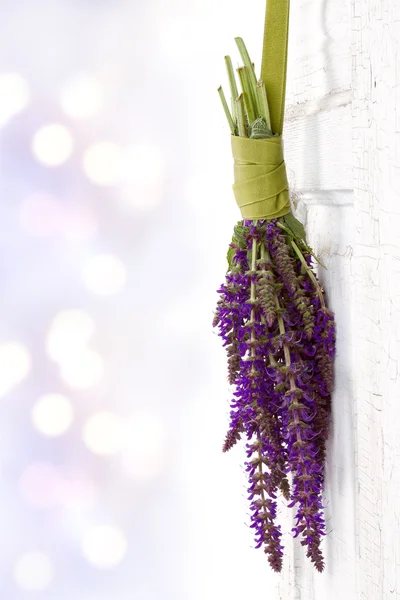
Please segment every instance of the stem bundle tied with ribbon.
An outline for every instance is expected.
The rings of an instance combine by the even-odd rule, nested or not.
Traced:
[[[230,424],[223,447],[226,452],[243,436],[246,440],[248,487],[251,512],[251,527],[255,531],[256,547],[263,547],[272,568],[281,572],[283,552],[281,527],[277,522],[277,495],[281,494],[290,507],[296,507],[294,537],[299,537],[317,571],[323,571],[324,563],[320,544],[325,531],[322,496],[324,482],[325,444],[328,435],[335,349],[335,327],[333,314],[326,306],[325,295],[313,269],[313,252],[307,244],[303,225],[292,215],[282,144],[285,97],[289,9],[289,0],[269,0],[266,12],[261,77],[257,79],[253,64],[241,37],[236,40],[244,65],[238,69],[241,91],[239,95],[230,57],[225,57],[232,98],[230,109],[222,89],[218,89],[231,131],[234,162],[234,194],[243,219],[236,224],[228,253],[228,270],[225,283],[221,285],[213,325],[218,327],[227,352],[229,383],[235,386],[231,405]]]

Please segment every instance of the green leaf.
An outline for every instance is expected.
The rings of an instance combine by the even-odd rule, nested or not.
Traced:
[[[251,132],[250,138],[255,139],[260,139],[274,137],[272,133],[265,122],[262,118],[257,118],[254,122],[250,124],[250,128]]]
[[[231,245],[228,249],[227,256],[228,267],[228,271],[232,270],[233,258],[236,252],[235,248],[232,248]],[[234,237],[232,241],[236,241],[234,239]]]
[[[307,244],[306,239],[306,233],[304,227],[300,221],[294,217],[292,213],[290,213],[278,219],[278,226],[284,230],[287,233],[295,238],[299,247],[300,247],[309,253],[317,262],[320,266],[327,270],[327,268],[321,260],[316,256],[311,247]]]
[[[244,227],[243,224],[239,221],[234,228],[234,236],[235,240],[241,248],[245,248],[247,247],[247,243],[245,238],[248,233],[248,228]]]
[[[290,229],[282,222],[283,218],[284,217],[282,217],[278,219],[278,227],[284,231],[286,235],[292,239],[293,239],[296,237],[291,229]]]
[[[282,218],[284,222],[287,226],[292,231],[296,238],[306,241],[306,234],[305,229],[302,223],[291,213],[289,213]]]

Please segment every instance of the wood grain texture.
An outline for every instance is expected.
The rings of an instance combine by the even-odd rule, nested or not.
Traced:
[[[350,10],[351,4],[346,0],[300,0],[291,2],[288,75],[287,104],[291,106],[319,100],[323,102],[328,94],[351,89],[351,58],[349,50],[350,42]]]
[[[291,56],[297,55],[291,64],[292,72],[305,60],[308,74],[323,59],[329,71],[334,63],[338,68],[326,88],[319,70],[315,71],[315,86],[308,75],[299,75],[288,95],[285,148],[293,195],[299,216],[306,222],[309,240],[328,266],[329,271],[319,273],[337,318],[338,338],[332,431],[328,449],[326,496],[328,532],[324,545],[327,567],[322,575],[315,574],[304,558],[297,541],[293,542],[278,589],[278,599],[326,600],[341,597],[347,600],[385,600],[400,597],[400,434],[399,380],[400,338],[400,74],[398,57],[400,53],[400,7],[389,0],[352,0],[350,15],[347,4],[328,2],[301,2],[295,7]],[[307,54],[304,44],[317,44],[315,40],[306,42],[304,33],[315,19],[310,13],[323,5],[342,30],[339,42],[331,44],[329,57],[322,51],[330,44],[320,45],[320,53]],[[351,63],[351,103],[346,87],[349,59]],[[330,33],[320,25],[315,37]],[[283,515],[285,525],[290,526],[289,515]]]
[[[356,467],[357,487],[356,520],[357,528],[356,547],[358,564],[357,573],[358,598],[372,600],[400,597],[400,539],[399,535],[400,487],[400,439],[398,428],[400,423],[398,366],[400,358],[400,304],[399,300],[400,246],[399,232],[400,220],[398,127],[400,74],[398,58],[400,50],[400,9],[392,1],[353,0],[352,23],[353,84],[354,90],[352,109],[353,121],[353,173],[355,200],[355,224],[352,265],[352,279],[354,288],[353,317],[353,351],[358,367],[354,370],[356,426]]]
[[[351,121],[350,98],[348,103],[329,110],[323,110],[310,115],[296,114],[285,121],[284,137],[285,159],[287,165],[288,175],[292,191],[307,190],[340,190],[352,189]]]

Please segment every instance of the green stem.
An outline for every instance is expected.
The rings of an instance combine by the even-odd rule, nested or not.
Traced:
[[[255,273],[256,269],[257,248],[257,240],[253,237],[252,244],[252,258],[251,269],[252,273]],[[255,285],[252,279],[251,284],[251,301],[254,302],[255,300]]]
[[[267,96],[265,84],[261,79],[256,88],[259,109],[261,117],[265,120],[267,126],[271,131],[271,123],[270,114]]]
[[[278,323],[280,335],[283,336],[285,335],[285,327],[283,319],[281,315],[281,309],[279,301],[277,295],[275,295],[275,301],[276,303]],[[283,345],[284,350],[285,362],[287,367],[290,367],[291,363],[290,350],[285,342]],[[290,379],[291,390],[292,388],[292,383],[294,386],[293,376]]]
[[[218,89],[218,91],[223,107],[232,135],[235,135],[235,124],[234,122],[226,100],[225,95],[221,86]]]
[[[252,323],[251,338],[252,343],[251,348],[252,364],[251,371],[254,377],[255,368],[254,361],[256,356],[255,345],[255,331],[254,327],[255,321],[255,314],[254,303],[256,299],[255,286],[251,275],[251,296],[250,298],[252,303],[251,320]],[[261,440],[260,431],[258,428],[256,432],[258,445],[257,449],[258,457],[258,470],[260,477],[260,481],[263,481],[263,457],[261,451]],[[261,487],[260,492],[260,496],[262,501],[264,518],[265,518],[265,524],[272,525],[271,520],[268,516],[266,505],[267,503],[264,487]],[[253,237],[252,244],[252,256],[251,269],[252,275],[256,272],[257,247],[257,240]]]
[[[302,263],[315,287],[322,306],[325,309],[325,304],[322,292],[322,289],[314,275],[312,271],[309,267],[302,253],[295,242],[292,239],[291,243],[292,247]]]
[[[236,99],[239,95],[234,72],[232,64],[231,57],[226,55],[224,58],[228,76],[231,94],[232,113],[235,126],[237,126],[237,122]]]
[[[236,101],[237,112],[238,120],[238,132],[240,137],[248,137],[247,132],[245,110],[243,94],[240,94]]]
[[[277,312],[277,317],[280,335],[284,336],[286,331],[283,319],[281,315],[281,308],[277,293],[275,291],[275,301]],[[286,366],[290,367],[291,363],[290,350],[284,342],[284,351]],[[262,256],[268,258],[269,262],[271,262],[271,257],[269,251],[265,247],[263,243],[262,250]],[[291,387],[292,389],[292,382],[294,387],[294,384],[295,383],[291,381]]]
[[[288,234],[293,235],[293,232],[280,221],[278,221],[277,224],[277,226],[288,233]]]
[[[248,118],[249,124],[253,123],[256,118],[256,108],[254,105],[252,90],[247,67],[241,67],[237,69],[242,89],[244,96],[245,105]]]
[[[283,337],[286,333],[284,322],[280,314],[280,309],[281,309],[279,301],[277,295],[275,296],[278,313],[278,320],[280,333]],[[291,363],[290,350],[285,342],[283,345],[284,349],[285,363],[286,367],[290,367]],[[293,375],[289,375],[290,386],[290,390],[294,391],[296,388],[295,380]],[[299,419],[297,411],[293,411],[293,414],[295,421],[298,421]],[[297,431],[297,441],[302,441],[301,434]],[[303,474],[305,474],[305,469],[303,464],[302,466]]]
[[[285,336],[285,326],[282,318],[280,315],[280,303],[276,294],[276,304],[278,312],[278,319],[280,334]],[[291,363],[290,350],[285,342],[283,345],[284,350],[285,362],[286,367],[290,367]],[[296,385],[294,377],[291,373],[289,376],[290,388],[291,392],[292,391],[296,390]],[[299,457],[299,461],[301,465],[302,473],[303,476],[307,475],[306,466],[305,468],[304,460]],[[297,410],[293,410],[293,419],[295,423],[298,423],[300,420],[299,414]],[[303,442],[300,431],[296,431],[296,438],[297,442],[301,443]],[[306,499],[305,504],[306,511],[308,507],[308,502]],[[303,490],[305,490],[305,485],[303,481]]]
[[[242,38],[240,37],[236,37],[235,40],[236,43],[243,61],[246,68],[249,80],[249,86],[253,104],[254,104],[256,115],[255,119],[259,114],[259,109],[257,96],[256,89],[257,84],[257,80],[254,68],[254,65],[251,60],[246,46]]]

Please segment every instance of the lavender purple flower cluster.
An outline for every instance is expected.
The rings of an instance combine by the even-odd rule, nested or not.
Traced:
[[[235,386],[231,407],[230,424],[223,448],[227,452],[242,436],[246,439],[248,486],[251,514],[251,526],[254,530],[256,547],[263,547],[273,571],[281,571],[283,553],[281,526],[277,524],[277,497],[280,492],[288,502],[288,507],[296,507],[294,537],[299,537],[317,571],[323,571],[324,563],[320,546],[325,530],[322,499],[325,459],[325,444],[328,434],[335,348],[335,327],[333,314],[326,306],[323,292],[311,267],[311,256],[307,248],[279,219],[268,221],[245,221],[236,229],[231,248],[231,263],[225,282],[218,291],[220,295],[213,324],[217,326],[227,352],[229,382]]]

